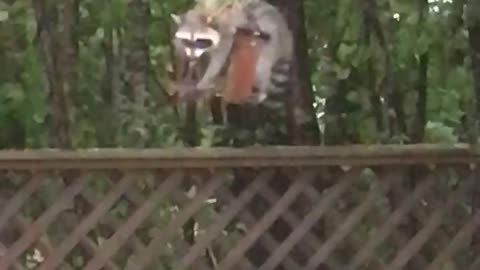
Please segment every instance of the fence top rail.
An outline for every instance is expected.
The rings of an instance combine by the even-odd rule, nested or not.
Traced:
[[[332,166],[343,165],[358,166],[381,165],[446,164],[476,164],[480,162],[480,150],[465,144],[447,145],[415,144],[417,145],[360,145],[338,146],[274,146],[238,148],[175,148],[153,149],[130,149],[122,148],[70,150],[51,149],[25,150],[0,150],[0,169],[122,169],[173,168],[204,168],[227,167],[265,167],[276,166],[283,167],[306,166]]]

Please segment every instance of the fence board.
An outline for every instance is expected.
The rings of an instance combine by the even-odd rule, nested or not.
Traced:
[[[238,269],[283,270],[296,269],[401,270],[465,269],[476,270],[480,264],[480,218],[478,200],[471,199],[479,196],[479,170],[473,170],[480,161],[480,152],[464,145],[450,146],[415,145],[411,146],[279,147],[255,147],[243,149],[181,149],[151,150],[113,149],[75,151],[46,150],[32,151],[0,151],[0,270],[35,269],[41,270],[64,269],[106,269],[110,270],[127,269],[223,270]],[[70,175],[67,180],[58,175]]]
[[[286,167],[307,166],[356,165],[360,166],[379,165],[408,165],[431,164],[476,164],[480,162],[480,150],[464,144],[439,146],[439,145],[421,144],[417,145],[370,145],[332,146],[326,147],[316,146],[280,146],[236,148],[183,148],[149,149],[142,150],[134,149],[99,149],[69,151],[52,149],[46,150],[0,151],[0,169],[97,169],[122,168],[126,169],[153,168],[175,168],[248,167],[270,167],[279,166]]]

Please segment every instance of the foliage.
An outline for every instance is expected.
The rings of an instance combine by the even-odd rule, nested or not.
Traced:
[[[354,140],[360,143],[377,142],[409,142],[418,109],[415,104],[418,98],[419,62],[422,54],[428,54],[427,78],[425,82],[427,89],[426,120],[423,126],[428,134],[425,138],[428,142],[434,136],[437,143],[457,141],[463,136],[465,121],[466,109],[473,96],[473,86],[467,28],[463,23],[464,1],[452,1],[436,0],[428,1],[428,7],[423,19],[419,9],[419,1],[386,0],[366,1],[343,0],[337,1],[323,0],[319,1],[305,1],[310,46],[309,53],[313,68],[311,76],[319,100],[330,99],[338,95],[333,109],[329,112],[319,112],[321,124],[326,126],[331,117],[335,121],[342,121],[354,136]],[[384,116],[398,112],[389,107],[389,102],[401,102],[400,107],[405,115],[403,120],[396,114],[396,121],[405,121],[408,130],[384,134],[386,128]],[[378,95],[383,104],[382,112],[378,114],[372,95]],[[399,96],[389,97],[395,90],[399,92]],[[453,134],[446,136],[446,130],[452,130]],[[377,120],[385,125],[374,125]],[[378,21],[378,30],[373,22]],[[381,31],[382,38],[377,31]]]
[[[205,147],[216,145],[276,144],[284,142],[283,137],[287,132],[281,124],[287,117],[272,112],[268,107],[237,113],[243,121],[227,127],[216,122],[207,103],[198,103],[196,118],[192,126],[192,107],[188,105],[173,106],[169,101],[166,78],[170,54],[170,14],[184,11],[194,0],[97,0],[62,1],[78,3],[74,11],[73,39],[62,37],[63,22],[54,6],[60,3],[49,1],[2,0],[0,6],[0,148],[46,147],[53,131],[49,124],[63,112],[54,111],[53,81],[63,69],[72,69],[75,75],[66,94],[71,101],[67,115],[73,147],[161,147],[184,144]],[[317,119],[322,132],[322,141],[327,144],[370,143],[400,143],[425,142],[450,144],[471,139],[470,131],[478,126],[479,100],[475,111],[475,99],[480,98],[480,89],[475,93],[475,78],[480,85],[480,70],[476,70],[472,56],[480,53],[480,43],[477,51],[472,51],[471,30],[480,24],[478,0],[303,0],[308,41],[308,59],[296,59],[303,66],[309,66]],[[45,50],[58,55],[58,44],[48,44],[43,32],[55,28],[52,40],[71,44],[75,54],[72,66],[61,66],[51,75]],[[50,183],[37,201],[24,209],[24,215],[34,217],[61,187]],[[176,205],[166,200],[157,209],[152,227],[162,227],[174,214]],[[122,198],[111,211],[119,220],[131,215],[131,205]],[[213,216],[212,205],[204,205],[198,223],[207,223]],[[89,187],[103,193],[109,184],[98,175]],[[293,115],[301,115],[292,104],[277,104],[276,111],[293,111]],[[145,192],[152,191],[154,179],[145,179]],[[37,3],[45,3],[44,18],[40,18]],[[143,238],[150,238],[150,226],[145,226]],[[357,228],[360,234],[368,233],[368,228]],[[250,142],[237,144],[231,138]],[[265,121],[255,126],[252,119]],[[161,254],[166,259],[172,259],[170,254]],[[291,4],[299,0],[280,1]],[[247,129],[257,127],[253,134]],[[100,232],[97,241],[102,240]]]
[[[330,143],[329,136],[339,138],[337,143],[409,143],[417,127],[416,122],[421,110],[418,104],[421,63],[422,56],[428,55],[426,87],[425,121],[419,124],[426,130],[423,140],[450,143],[466,139],[468,108],[474,96],[467,26],[463,21],[465,1],[429,0],[425,12],[418,6],[423,1],[391,0],[356,1],[352,0],[304,0],[309,47],[308,53],[319,125],[325,133],[325,142]],[[185,10],[193,1],[180,1],[148,0],[149,16],[148,37],[149,69],[144,107],[140,113],[128,102],[131,94],[125,87],[126,66],[124,53],[130,21],[128,3],[124,0],[92,1],[81,0],[78,7],[78,20],[75,26],[75,36],[78,47],[76,70],[77,78],[75,87],[69,95],[72,100],[72,133],[74,147],[113,146],[136,146],[135,140],[143,140],[146,146],[156,147],[180,144],[185,113],[169,103],[165,88],[166,68],[170,58],[169,13]],[[48,114],[48,86],[39,48],[38,26],[31,1],[22,0],[0,2],[0,109],[0,148],[46,146]],[[198,123],[203,138],[199,140],[202,146],[214,145],[217,126],[210,123],[207,106],[201,105]],[[133,125],[139,118],[143,119],[141,127]],[[476,14],[468,20],[475,24]]]

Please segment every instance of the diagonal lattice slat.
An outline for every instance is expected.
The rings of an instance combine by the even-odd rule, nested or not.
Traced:
[[[156,251],[164,245],[172,236],[176,229],[184,225],[185,223],[192,215],[201,206],[201,202],[207,199],[222,183],[224,179],[225,175],[222,174],[212,178],[197,195],[192,202],[186,206],[176,218],[169,224],[167,228],[155,236],[149,244],[145,253],[141,254],[138,260],[138,263],[133,266],[136,269],[142,269],[150,263]],[[86,270],[92,270],[97,268],[88,268],[87,264]]]
[[[363,202],[354,209],[346,219],[339,227],[337,231],[328,239],[320,249],[316,251],[314,255],[310,258],[305,268],[305,269],[312,270],[317,269],[335,247],[337,243],[343,239],[352,229],[353,226],[368,212],[375,202],[375,201],[381,193],[378,189],[374,188],[369,192],[367,196]],[[387,190],[391,183],[389,180],[387,183],[382,183]]]
[[[340,182],[334,186],[329,190],[329,194],[326,196],[316,204],[313,209],[295,229],[283,243],[276,248],[275,252],[271,256],[260,268],[260,270],[271,270],[275,268],[288,253],[296,243],[300,241],[302,236],[306,233],[325,212],[336,199],[348,188],[351,183],[352,178],[347,178]]]
[[[388,266],[386,269],[393,270],[402,269],[403,267],[408,261],[421,247],[428,239],[433,232],[439,227],[442,222],[442,218],[445,213],[457,202],[458,196],[462,195],[464,190],[461,188],[457,188],[448,198],[443,208],[439,208],[432,213],[429,218],[425,226],[415,235],[403,249],[398,252],[396,256]],[[464,182],[462,186],[465,187],[465,182]]]
[[[9,219],[17,213],[21,207],[27,200],[29,196],[33,193],[40,187],[41,183],[41,179],[40,175],[36,175],[18,192],[17,192],[15,196],[8,202],[7,202],[0,215],[0,232],[4,228]]]
[[[63,260],[63,259],[68,253],[80,240],[96,223],[109,209],[115,202],[126,190],[132,182],[128,177],[123,178],[103,199],[100,203],[96,205],[95,209],[82,221],[70,235],[70,236],[59,245],[58,250],[54,251],[50,257],[45,261],[39,269],[40,270],[55,269]]]
[[[236,247],[230,251],[226,257],[218,266],[219,270],[220,269],[228,270],[232,268],[243,255],[244,253],[255,241],[276,219],[289,205],[301,191],[307,181],[308,182],[314,176],[310,174],[306,174],[298,179],[275,205],[270,210],[249,232],[242,240],[240,240]]]
[[[181,264],[185,267],[190,266],[194,262],[195,258],[199,256],[201,251],[205,249],[210,242],[214,239],[236,214],[241,211],[248,201],[250,201],[253,197],[267,182],[273,175],[273,171],[267,171],[257,177],[250,185],[250,187],[248,187],[238,196],[237,200],[232,201],[230,205],[226,209],[224,215],[220,216],[217,220],[206,232],[203,238],[198,239],[198,241],[181,260]]]
[[[38,237],[40,231],[44,231],[49,224],[53,222],[55,218],[65,207],[72,199],[76,195],[81,192],[85,185],[86,185],[86,181],[83,179],[78,179],[73,183],[71,184],[54,204],[34,223],[30,227],[23,235],[21,239],[16,242],[12,247],[10,247],[7,253],[0,262],[0,269],[7,269],[16,258],[21,255],[22,252],[26,250],[31,243]]]
[[[105,264],[109,257],[113,255],[118,249],[141,223],[155,207],[155,203],[171,191],[180,184],[181,174],[175,173],[164,181],[150,197],[117,231],[102,247],[95,256],[85,267],[85,269],[100,269]]]
[[[441,252],[426,270],[432,270],[441,268],[442,266],[441,264],[449,258],[454,252],[460,248],[460,246],[464,244],[469,236],[474,233],[475,229],[480,225],[480,213],[478,210],[469,222],[465,224],[462,228],[448,245]]]
[[[421,197],[433,183],[433,177],[430,178],[418,185],[414,192],[408,197],[404,201],[388,218],[382,226],[377,230],[375,234],[363,247],[353,258],[347,269],[355,269],[359,267],[363,262],[373,255],[373,250],[379,245],[401,220],[402,217],[413,207],[415,202],[421,198]]]
[[[263,233],[258,240],[259,244],[260,243],[268,249],[273,250],[281,244],[269,233]],[[240,213],[239,218],[244,222],[248,224],[246,225],[252,226],[256,223],[256,219],[253,214],[247,211],[243,211],[245,212]],[[288,269],[298,269],[301,267],[297,262],[293,260],[289,257],[287,257],[284,262],[284,266]],[[219,195],[219,197],[226,201],[234,200],[234,198],[229,191],[227,191]],[[273,204],[280,198],[275,198],[270,201],[271,204]],[[286,214],[290,214],[287,211]],[[251,269],[252,267],[246,268]]]

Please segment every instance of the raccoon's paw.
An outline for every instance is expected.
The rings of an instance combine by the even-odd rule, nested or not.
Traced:
[[[247,98],[246,103],[253,104],[259,104],[263,102],[267,98],[267,94],[262,92],[254,92]]]
[[[170,91],[172,97],[176,102],[191,101],[199,99],[203,93],[202,92],[197,90],[195,85],[191,83],[181,82],[175,82],[170,84]]]
[[[196,89],[200,91],[214,90],[213,89],[215,88],[215,84],[211,82],[205,82],[201,81],[196,84]]]

